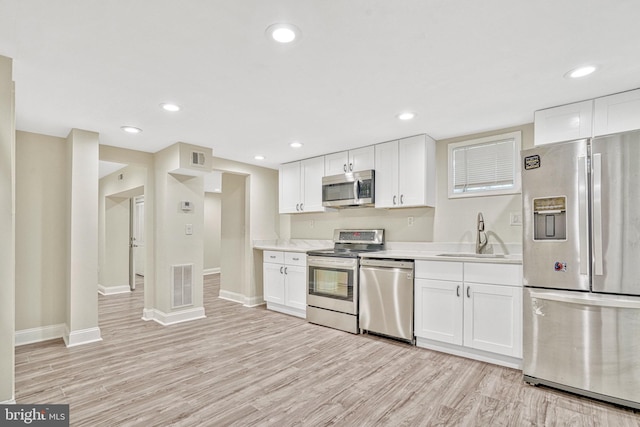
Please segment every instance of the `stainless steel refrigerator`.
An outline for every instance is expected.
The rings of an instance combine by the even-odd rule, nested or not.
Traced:
[[[542,384],[627,406],[640,408],[640,131],[541,146],[522,152],[523,218],[524,327],[523,344],[523,370],[525,382]]]

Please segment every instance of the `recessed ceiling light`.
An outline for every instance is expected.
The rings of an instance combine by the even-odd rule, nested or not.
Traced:
[[[295,148],[299,148],[303,146],[303,144],[297,141],[296,141],[289,143],[290,147]]]
[[[266,158],[262,155],[255,155],[254,158],[256,160],[263,160]]]
[[[401,120],[405,121],[413,119],[416,115],[415,113],[411,112],[405,112],[398,114],[397,117],[400,121]]]
[[[169,112],[175,112],[180,111],[181,107],[179,105],[170,103],[163,103],[162,105],[161,103],[161,108]]]
[[[278,23],[270,25],[266,30],[267,37],[279,43],[287,44],[292,42],[297,39],[301,36],[301,32],[295,25],[289,24]]]
[[[593,73],[596,69],[596,67],[591,65],[580,67],[579,67],[569,71],[564,76],[568,78],[577,78],[584,77]]]
[[[130,126],[121,126],[121,129],[126,132],[128,133],[135,134],[141,133],[142,131],[141,129],[136,127]]]

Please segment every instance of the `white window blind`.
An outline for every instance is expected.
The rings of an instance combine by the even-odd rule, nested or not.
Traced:
[[[520,192],[520,172],[519,157],[521,132],[512,133],[456,143],[449,146],[449,197],[464,197],[497,194],[508,194]]]

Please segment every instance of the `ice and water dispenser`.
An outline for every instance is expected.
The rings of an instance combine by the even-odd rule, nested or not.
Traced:
[[[565,196],[550,197],[533,199],[533,212],[534,240],[555,240],[559,241],[566,240],[567,219],[566,210],[567,200]]]

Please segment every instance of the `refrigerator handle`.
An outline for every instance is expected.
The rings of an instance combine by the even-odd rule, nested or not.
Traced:
[[[593,181],[593,245],[594,267],[594,275],[603,275],[603,261],[602,238],[602,161],[600,152],[592,155]]]
[[[588,253],[588,236],[587,225],[588,221],[587,217],[588,207],[587,194],[588,196],[587,185],[588,172],[587,165],[587,156],[580,156],[578,159],[578,177],[579,195],[578,199],[579,223],[579,255],[580,259],[579,272],[582,275],[587,275],[589,262]]]

